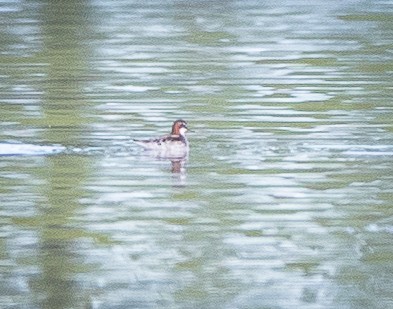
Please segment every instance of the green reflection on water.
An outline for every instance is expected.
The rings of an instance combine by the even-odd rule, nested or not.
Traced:
[[[134,135],[155,132],[180,114],[188,117],[198,131],[191,137],[193,150],[184,184],[172,185],[170,171],[159,161],[142,159],[134,149],[102,150],[98,156],[69,153],[39,158],[5,158],[2,162],[1,192],[5,209],[0,221],[6,226],[0,246],[8,278],[0,284],[3,292],[8,282],[27,282],[24,292],[14,287],[13,294],[39,308],[87,307],[95,300],[104,307],[172,305],[202,307],[236,307],[341,306],[375,307],[381,297],[389,303],[390,280],[373,275],[391,272],[391,160],[382,147],[391,145],[392,116],[389,44],[391,25],[384,14],[340,14],[341,25],[329,14],[334,29],[316,27],[309,36],[303,24],[293,33],[279,17],[284,15],[287,22],[311,16],[272,9],[255,10],[255,3],[246,3],[245,10],[230,9],[224,14],[200,18],[210,11],[203,5],[195,5],[196,11],[184,11],[183,6],[164,10],[143,5],[98,3],[104,14],[93,17],[96,8],[91,4],[47,1],[23,14],[37,18],[30,42],[23,34],[1,37],[2,43],[15,53],[0,57],[2,68],[6,75],[1,102],[4,140],[66,145],[72,150],[89,145],[118,145]],[[368,22],[374,22],[383,43],[377,46],[369,34]],[[170,23],[170,29],[148,28],[151,18],[158,23]],[[32,47],[21,50],[11,47],[21,41],[29,41]],[[365,22],[357,31],[346,23]],[[276,33],[265,40],[265,29]],[[252,26],[260,14],[259,27]],[[217,19],[223,24],[208,23]]]

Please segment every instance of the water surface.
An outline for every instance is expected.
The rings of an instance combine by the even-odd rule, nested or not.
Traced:
[[[0,80],[1,132],[0,137],[0,308],[388,308],[393,306],[393,240],[393,185],[392,74],[393,8],[389,1],[317,1],[311,4],[289,1],[168,1],[69,2],[37,1],[3,1],[0,5]],[[184,117],[195,132],[188,135],[192,147],[187,161],[151,157],[131,143],[130,138],[147,138],[167,133],[173,120]]]

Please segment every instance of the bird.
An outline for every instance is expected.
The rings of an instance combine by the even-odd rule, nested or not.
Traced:
[[[185,134],[189,130],[188,125],[186,121],[182,119],[179,119],[173,122],[171,133],[167,135],[157,138],[143,140],[133,139],[132,141],[146,150],[153,151],[157,156],[162,157],[183,157],[187,155],[189,150],[189,144],[187,138]]]

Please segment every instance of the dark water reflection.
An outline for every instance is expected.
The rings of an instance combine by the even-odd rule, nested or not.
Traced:
[[[0,150],[0,307],[16,308],[386,308],[392,304],[393,273],[392,160],[393,150],[392,119],[392,7],[388,1],[365,2],[355,1],[318,1],[306,5],[292,2],[230,1],[223,3],[203,1],[130,1],[104,2],[3,1],[0,5],[0,77],[1,135]],[[190,133],[191,151],[188,160],[173,161],[148,155],[130,143],[130,138],[143,138],[167,133],[173,119],[186,118],[196,133]]]

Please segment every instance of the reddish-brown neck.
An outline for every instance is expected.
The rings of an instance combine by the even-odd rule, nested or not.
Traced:
[[[178,135],[180,134],[179,129],[180,131],[180,122],[175,122],[172,126],[172,130],[171,134],[174,135]]]

